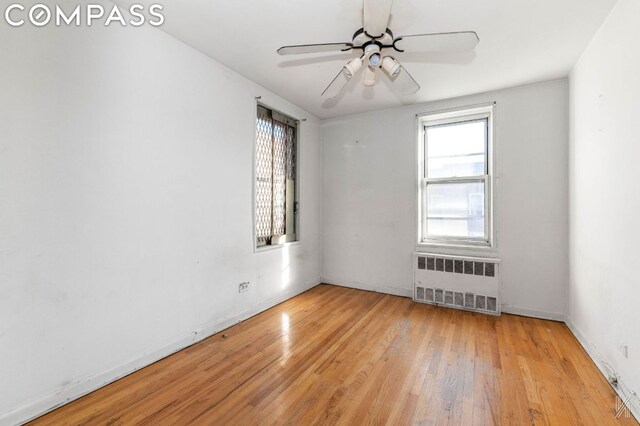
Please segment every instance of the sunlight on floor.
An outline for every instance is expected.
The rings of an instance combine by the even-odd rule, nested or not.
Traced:
[[[284,365],[289,357],[291,348],[291,344],[289,336],[289,330],[290,326],[289,315],[285,313],[282,313],[281,329],[282,331],[282,352],[283,358],[280,365]]]
[[[282,248],[282,287],[284,289],[288,287],[290,282],[290,257],[289,248],[290,247],[286,246]]]

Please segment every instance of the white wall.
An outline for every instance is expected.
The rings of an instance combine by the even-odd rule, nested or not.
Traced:
[[[320,123],[316,118],[152,27],[95,26],[90,29],[11,28],[0,22],[0,349],[0,424],[17,422],[98,385],[318,283],[321,273],[320,196],[321,192]],[[255,96],[261,95],[264,103],[300,118],[309,118],[301,127],[300,151],[302,244],[254,255],[252,233],[252,165],[255,118]],[[238,295],[238,282],[251,281],[251,291]]]
[[[410,296],[412,287],[411,253],[415,250],[416,232],[415,192],[416,184],[416,129],[415,114],[468,105],[496,101],[496,225],[498,254],[503,260],[503,308],[508,311],[562,319],[566,311],[566,289],[568,278],[567,168],[568,134],[568,82],[564,79],[472,96],[322,121],[322,133],[324,173],[323,196],[324,281]],[[422,90],[430,90],[427,83]]]
[[[637,45],[640,35],[640,3],[636,0],[619,0],[609,16],[576,65],[570,76],[571,133],[570,152],[570,246],[571,250],[570,301],[570,325],[598,363],[607,362],[621,375],[624,385],[640,393],[640,328],[636,325],[640,303],[640,279],[638,273],[640,230],[640,193],[637,182],[640,178],[640,136],[638,124],[640,113],[640,50]],[[623,354],[623,345],[628,345],[628,359]]]

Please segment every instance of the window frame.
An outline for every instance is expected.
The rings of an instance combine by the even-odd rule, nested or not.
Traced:
[[[253,125],[253,134],[252,177],[252,241],[254,253],[278,249],[300,244],[302,240],[300,198],[301,191],[300,172],[300,145],[301,125],[304,120],[296,118],[291,114],[284,112],[256,99],[256,102],[252,117]],[[257,147],[258,139],[257,118],[257,111],[258,107],[264,108],[291,121],[295,122],[295,179],[294,202],[294,227],[295,231],[293,240],[288,240],[288,234],[284,234],[279,242],[275,244],[258,245],[257,238],[257,203],[258,199],[257,194]]]
[[[416,179],[417,203],[417,248],[434,247],[472,249],[486,250],[495,248],[494,224],[494,200],[495,116],[495,102],[490,103],[424,113],[416,115],[417,131],[417,175]],[[427,178],[427,127],[475,121],[487,119],[485,175],[457,177],[433,178]],[[484,183],[485,237],[429,236],[427,232],[427,185],[437,183]]]

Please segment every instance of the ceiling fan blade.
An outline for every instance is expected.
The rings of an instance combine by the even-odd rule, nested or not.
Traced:
[[[394,47],[400,51],[413,52],[452,52],[473,50],[480,40],[475,31],[466,31],[464,32],[455,32],[426,34],[402,36],[398,37],[394,42]]]
[[[332,81],[323,92],[321,95],[323,97],[332,98],[338,95],[341,91],[353,77],[353,75],[350,76],[346,73],[344,68],[340,70],[340,71]]]
[[[398,92],[402,95],[410,95],[416,93],[420,88],[420,86],[406,70],[403,66],[400,66],[400,70],[397,75],[391,77],[387,76],[392,83],[392,87]]]
[[[313,44],[301,45],[285,46],[281,47],[277,50],[277,54],[284,55],[300,54],[313,53],[327,52],[342,51],[348,51],[352,49],[353,45],[350,43],[324,43],[320,44]]]
[[[390,16],[393,0],[364,0],[364,31],[371,37],[378,37],[385,34]]]

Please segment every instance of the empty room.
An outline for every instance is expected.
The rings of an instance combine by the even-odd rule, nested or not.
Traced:
[[[121,0],[5,0],[0,12],[0,425],[640,425],[640,277],[638,270],[640,231],[640,135],[640,0],[331,0],[321,1]]]

